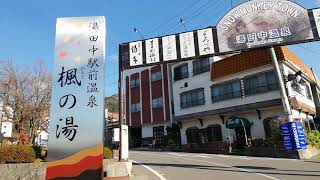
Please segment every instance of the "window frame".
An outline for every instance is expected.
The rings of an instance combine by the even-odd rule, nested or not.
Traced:
[[[277,78],[276,80],[276,75],[274,70],[270,70],[268,71],[267,71],[251,75],[247,76],[243,78],[244,86],[244,95],[246,96],[250,96],[255,95],[262,94],[279,90],[279,84]],[[252,84],[256,85],[253,87],[248,88],[248,81],[251,81],[254,80],[256,81]],[[264,76],[265,82],[259,82],[259,78],[261,78],[261,76]],[[274,74],[273,75],[272,79],[271,78],[270,74]],[[274,79],[274,82],[270,81],[273,79]],[[255,86],[257,85],[255,84],[259,84],[259,86]]]
[[[160,97],[152,99],[152,108],[155,109],[159,108],[163,108],[163,97]]]
[[[292,80],[290,84],[291,88],[294,92],[299,94],[302,95],[302,90],[301,86],[296,78]]]
[[[135,79],[130,80],[130,86],[131,90],[132,88],[136,88],[140,86],[140,79],[139,78],[135,78]]]
[[[209,57],[205,57],[207,58],[203,58],[197,59],[192,62],[193,66],[193,74],[194,76],[197,75],[207,72],[211,71],[210,70],[210,62]]]
[[[220,124],[212,124],[208,126],[207,126],[206,130],[207,138],[208,142],[218,142],[223,141],[222,128]],[[211,133],[210,131],[209,133],[209,129],[212,129]],[[218,128],[219,132],[215,130],[217,130]]]
[[[204,88],[197,88],[192,90],[180,93],[180,108],[183,109],[198,106],[205,105],[205,95]],[[198,99],[199,92],[202,93],[202,99]],[[187,101],[182,101],[182,99],[184,99]],[[184,97],[186,98],[183,98]]]
[[[162,72],[160,71],[155,71],[157,72],[152,72],[151,75],[151,82],[153,82],[157,81],[162,80]]]
[[[174,74],[173,72],[174,78],[173,77],[174,81],[177,81],[188,78],[189,76],[189,70],[188,63],[183,63],[185,64],[182,64],[178,66],[174,67]],[[178,77],[177,74],[178,69],[186,67],[186,72],[184,73],[181,71],[179,71],[179,73],[183,73],[184,74],[180,74]]]
[[[197,127],[190,127],[185,130],[187,141],[188,144],[197,143],[199,143],[201,139],[200,138],[200,129]]]
[[[212,103],[221,102],[219,101],[224,101],[232,99],[241,98],[242,94],[241,87],[241,83],[240,79],[236,79],[232,80],[224,82],[218,84],[214,84],[210,87],[211,89],[211,97]],[[219,88],[227,89],[230,84],[232,91],[232,93],[229,93],[227,92],[221,95],[220,93],[220,89]],[[233,90],[234,86],[232,86],[236,83],[238,83],[239,87],[239,91],[235,91]],[[219,96],[214,96],[214,88],[218,88],[219,92]],[[230,95],[228,94],[232,94],[230,98],[229,96],[222,98],[218,99],[220,98],[215,99],[214,97],[219,97],[227,95]]]
[[[307,83],[307,81],[304,86],[305,94],[307,98],[307,99],[312,100],[313,100],[312,93],[310,87]]]
[[[131,104],[130,109],[131,113],[136,113],[141,112],[141,103],[139,102],[137,103]]]

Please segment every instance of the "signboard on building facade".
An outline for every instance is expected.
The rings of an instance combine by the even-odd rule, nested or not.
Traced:
[[[286,121],[282,121],[280,125],[280,129],[282,137],[283,137],[284,149],[289,150],[303,150],[307,148],[306,143],[304,132],[302,125],[302,123],[298,121],[290,122]]]
[[[199,54],[202,55],[214,54],[215,52],[214,48],[213,35],[212,28],[208,28],[206,29],[198,30],[197,32],[198,38],[199,50]]]
[[[48,145],[48,161],[47,166],[46,179],[62,179],[66,177],[80,179],[102,179],[103,149],[104,97],[104,74],[105,52],[105,17],[77,17],[75,18],[58,18],[56,26],[56,38],[54,67],[52,81],[51,113],[49,130],[50,134]]]
[[[133,42],[129,44],[129,50],[130,62],[130,66],[135,66],[142,65],[143,63],[142,45],[142,41],[137,41],[139,42]]]
[[[185,32],[187,33],[183,33],[179,34],[180,46],[181,57],[182,59],[185,58],[194,57],[195,55],[195,49],[194,40],[194,36],[193,32]]]
[[[301,43],[320,40],[320,9],[308,10],[297,4],[291,1],[285,0],[251,0],[239,5],[227,13],[219,22],[216,27],[212,27],[155,38],[152,39],[156,46],[154,47],[157,53],[151,61],[150,40],[143,40],[135,42],[124,43],[120,45],[120,57],[122,57],[122,69],[136,68],[138,66],[154,65],[158,63],[164,63],[184,61],[203,57],[230,54],[257,48],[268,47]],[[129,54],[129,59],[124,58],[123,54]]]
[[[320,9],[313,9],[313,13],[314,19],[316,26],[319,38],[320,36]]]
[[[175,35],[172,35],[168,36],[162,37],[162,44],[163,56],[163,60],[165,61],[169,61],[177,59],[177,52],[176,43],[176,39]]]
[[[160,61],[159,54],[159,43],[158,38],[153,38],[155,39],[150,39],[145,41],[146,43],[146,63],[148,64],[152,63],[156,63]]]
[[[285,0],[252,0],[240,5],[228,12],[220,21],[217,26],[217,35],[220,53],[260,47],[282,44],[289,44],[313,39],[314,38],[307,10],[304,8],[292,2]]]

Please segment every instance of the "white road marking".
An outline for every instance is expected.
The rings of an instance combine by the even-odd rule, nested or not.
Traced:
[[[130,161],[140,165],[147,169],[153,173],[161,180],[168,180],[162,176],[164,175],[162,174],[160,174],[156,171],[150,167],[136,161],[132,160],[130,160]]]
[[[233,158],[239,159],[252,160],[267,160],[282,161],[300,161],[297,159],[292,159],[278,158],[274,158],[258,157],[254,157],[244,156],[230,155],[226,155],[210,154],[206,154],[206,156],[217,157]]]
[[[192,156],[195,157],[207,158],[211,158],[210,157],[203,155],[194,155],[196,156]]]
[[[179,154],[177,157],[177,153],[168,153],[168,155],[173,155],[173,157],[186,160],[197,161],[199,162],[211,164],[225,167],[232,168],[245,172],[247,172],[254,173],[254,174],[262,176],[270,179],[277,180],[282,180],[271,176],[260,173],[255,172],[247,169],[241,168],[236,167],[224,164],[217,163],[206,161],[195,159],[187,158],[179,156]],[[156,153],[153,154],[158,154],[156,155],[161,156],[168,157],[167,155],[163,155]],[[143,154],[145,155],[144,153],[136,152],[132,152],[135,153],[139,154]]]
[[[182,157],[183,156],[188,156],[186,155],[174,153],[167,153],[170,155],[178,156]]]
[[[203,154],[185,154],[171,153],[167,153],[170,155],[182,157],[195,157],[208,158],[212,158],[210,157],[209,157]]]

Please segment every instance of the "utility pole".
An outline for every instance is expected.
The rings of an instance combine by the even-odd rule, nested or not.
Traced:
[[[118,90],[118,97],[119,115],[119,137],[120,135],[119,144],[119,161],[123,160],[122,159],[122,129],[123,119],[122,112],[123,114],[122,105],[122,88],[123,84],[122,79],[122,57],[121,55],[122,47],[120,43],[119,48],[119,70],[118,85],[119,89]]]
[[[290,103],[288,98],[288,94],[287,94],[285,85],[283,79],[283,77],[280,70],[277,57],[275,51],[273,47],[270,47],[269,50],[270,55],[273,63],[274,64],[274,68],[277,80],[278,80],[278,85],[279,85],[282,102],[285,114],[288,115],[289,121],[291,122],[292,120],[291,115],[292,115]]]

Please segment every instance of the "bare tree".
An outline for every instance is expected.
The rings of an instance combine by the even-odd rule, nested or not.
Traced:
[[[12,62],[9,61],[0,65],[0,100],[3,104],[3,109],[5,116],[9,119],[11,119],[15,126],[14,126],[18,133],[22,132],[20,131],[28,132],[29,136],[29,142],[34,143],[38,130],[45,130],[47,125],[47,121],[49,114],[50,101],[51,87],[51,79],[48,71],[45,65],[41,62],[37,62],[33,69],[22,68],[18,68],[13,65]]]

